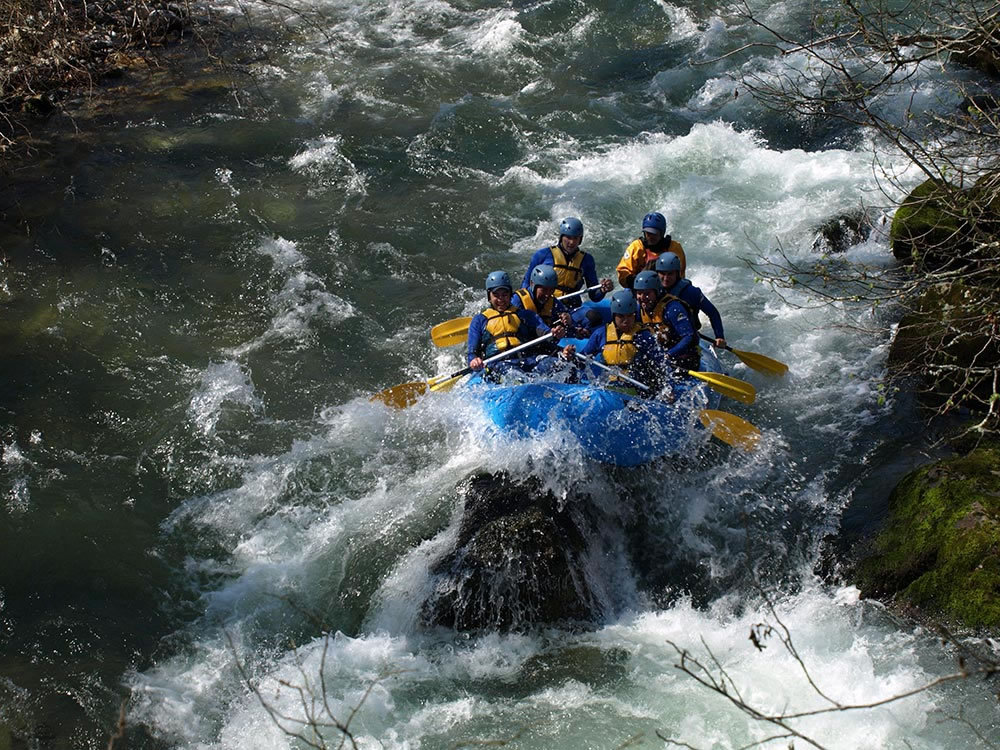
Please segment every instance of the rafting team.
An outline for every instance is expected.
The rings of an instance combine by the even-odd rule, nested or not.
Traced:
[[[641,236],[629,244],[616,269],[621,289],[610,296],[610,321],[600,308],[583,306],[581,298],[584,293],[597,304],[615,287],[609,278],[598,281],[594,257],[580,249],[585,229],[579,218],[569,217],[560,222],[558,244],[534,252],[519,289],[515,290],[506,271],[494,271],[486,277],[485,286],[489,307],[471,319],[468,334],[467,363],[472,370],[484,370],[484,360],[539,337],[552,335],[536,349],[544,354],[505,359],[491,364],[483,376],[493,381],[512,369],[546,375],[576,357],[577,349],[573,343],[560,349],[556,343],[562,338],[587,339],[578,354],[595,357],[650,386],[654,393],[687,371],[700,369],[699,312],[705,312],[710,321],[716,346],[726,347],[721,317],[716,307],[685,277],[686,263],[683,247],[666,232],[666,218],[656,211],[644,216]]]

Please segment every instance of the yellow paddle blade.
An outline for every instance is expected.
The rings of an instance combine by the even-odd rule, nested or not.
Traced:
[[[428,391],[428,383],[422,381],[402,384],[380,391],[371,397],[370,401],[380,401],[393,408],[404,409],[412,405],[423,395]]]
[[[704,409],[699,414],[702,424],[711,431],[713,436],[730,445],[748,452],[754,450],[757,446],[761,437],[761,431],[754,425],[733,414],[717,410]]]
[[[434,344],[439,347],[446,347],[466,341],[468,329],[472,319],[471,317],[460,317],[433,326],[431,330],[431,337]]]
[[[738,350],[734,349],[729,350],[750,368],[762,373],[775,376],[783,376],[788,372],[789,368],[787,364],[758,353]]]
[[[754,403],[756,396],[756,390],[750,383],[728,376],[717,373],[693,371],[688,370],[687,374],[706,382],[716,391],[721,394],[747,404]]]

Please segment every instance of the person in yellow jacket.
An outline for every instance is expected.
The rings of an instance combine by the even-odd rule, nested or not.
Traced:
[[[594,331],[579,353],[590,356],[596,354],[606,364],[622,368],[631,376],[650,386],[652,394],[660,389],[669,375],[669,362],[653,335],[638,322],[639,308],[632,291],[624,289],[613,293],[610,304],[612,322]],[[577,349],[571,344],[563,348],[562,357],[572,361]]]
[[[662,252],[673,252],[681,261],[680,278],[685,276],[686,261],[682,245],[666,233],[666,219],[660,212],[651,212],[644,217],[642,225],[642,235],[629,245],[616,268],[620,286],[631,289],[636,276],[643,270],[654,270],[654,264]]]
[[[561,320],[565,328],[565,335],[574,338],[589,338],[591,332],[589,328],[574,324],[570,311],[554,293],[557,285],[557,273],[551,265],[536,265],[531,274],[531,289],[516,289],[510,305],[514,309],[523,308],[537,314],[544,324],[550,327]],[[553,341],[553,346],[547,348],[559,348]]]
[[[530,288],[532,284],[532,275],[536,267],[544,265],[552,266],[557,273],[556,297],[580,290],[586,284],[587,288],[600,285],[600,289],[589,292],[590,301],[597,302],[601,300],[613,289],[613,283],[609,278],[598,281],[595,261],[592,255],[580,249],[584,233],[584,226],[581,220],[575,217],[567,217],[559,224],[559,238],[556,245],[541,248],[532,255],[521,285],[522,288]],[[572,298],[565,303],[572,311],[582,306],[582,298]]]
[[[483,369],[485,359],[549,333],[557,340],[563,336],[565,328],[561,320],[556,320],[551,327],[547,326],[535,312],[521,308],[512,307],[511,302],[513,286],[506,271],[494,271],[487,276],[485,287],[489,306],[470,321],[467,342],[467,361],[470,368],[477,371]],[[522,355],[514,359],[497,362],[492,366],[494,371],[501,373],[513,366],[525,371],[533,370],[537,362],[535,357]]]
[[[674,296],[663,289],[657,273],[650,270],[639,272],[634,282],[634,293],[639,305],[639,322],[655,336],[671,365],[681,369],[690,370],[700,370],[700,355],[699,338],[692,322],[692,317],[697,314],[684,299]]]

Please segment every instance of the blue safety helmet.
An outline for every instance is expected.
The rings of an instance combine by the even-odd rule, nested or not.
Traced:
[[[680,272],[681,268],[681,262],[679,257],[672,252],[664,252],[657,257],[655,264],[655,269],[657,273],[662,272],[668,272],[673,271]]]
[[[642,227],[643,232],[652,230],[657,232],[663,236],[666,232],[666,219],[660,212],[650,212],[643,218]]]
[[[530,277],[530,281],[533,286],[554,287],[558,286],[558,276],[553,266],[549,265],[536,265],[532,271]]]
[[[633,288],[635,291],[646,290],[651,290],[658,291],[662,289],[661,283],[657,273],[651,270],[644,270],[634,277]]]
[[[614,293],[611,298],[610,307],[611,314],[627,315],[628,314],[637,314],[638,309],[636,301],[631,291],[626,289],[622,289]]]
[[[582,221],[575,217],[567,217],[560,222],[559,229],[560,236],[566,235],[572,237],[582,237],[584,233],[584,227]]]
[[[487,293],[499,288],[506,288],[512,292],[513,288],[509,275],[504,271],[493,271],[486,278],[485,286]]]

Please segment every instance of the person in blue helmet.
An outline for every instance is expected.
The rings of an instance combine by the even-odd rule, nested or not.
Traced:
[[[698,314],[703,311],[708,317],[713,330],[715,347],[723,347],[727,345],[720,313],[714,305],[702,292],[687,279],[680,276],[681,262],[675,254],[668,252],[660,255],[654,266],[665,294],[676,297],[688,305],[692,312],[692,324],[696,332],[702,326]]]
[[[682,246],[666,232],[667,221],[663,214],[656,212],[650,212],[644,218],[642,224],[642,235],[628,246],[616,268],[620,285],[624,288],[632,288],[635,277],[643,270],[652,270],[657,258],[664,252],[672,252],[680,258],[681,263],[680,276],[684,277],[685,265],[685,256]]]
[[[565,335],[575,338],[589,338],[590,330],[577,325],[573,322],[569,309],[554,293],[557,285],[557,274],[553,267],[548,265],[539,265],[534,268],[531,275],[531,289],[517,289],[511,301],[514,308],[522,308],[535,312],[545,324],[551,327],[554,322],[561,321],[566,329]]]
[[[610,303],[612,321],[592,334],[579,353],[588,356],[599,355],[606,364],[622,368],[632,377],[649,386],[651,395],[656,393],[663,385],[670,370],[668,360],[652,334],[639,323],[639,308],[631,290],[619,290],[613,294]],[[575,345],[567,345],[561,355],[566,359],[572,360],[576,352]]]
[[[535,312],[522,308],[514,308],[511,304],[513,288],[509,275],[504,271],[495,271],[488,274],[485,285],[489,306],[482,312],[473,317],[469,326],[467,344],[467,363],[474,370],[482,370],[484,366],[483,360],[551,332],[556,341],[566,332],[562,321],[556,321],[550,329]],[[494,372],[501,373],[513,367],[526,371],[532,371],[537,363],[536,357],[529,355],[500,361],[491,366]]]
[[[540,265],[552,266],[557,275],[556,297],[580,290],[585,285],[589,287],[600,284],[601,289],[589,292],[590,299],[594,302],[602,300],[613,287],[613,282],[606,278],[598,281],[595,262],[593,256],[579,249],[583,239],[584,229],[582,221],[575,217],[566,217],[559,225],[559,238],[556,245],[539,249],[532,256],[521,284],[521,288],[529,288],[532,282],[531,276],[535,268]],[[564,303],[572,310],[578,308],[583,303],[578,296]]]
[[[700,366],[700,350],[697,333],[691,321],[693,312],[686,302],[668,293],[662,288],[659,276],[654,270],[640,271],[634,280],[633,289],[639,305],[639,322],[654,335],[660,347],[664,349],[670,364],[677,368],[688,370],[698,370]]]

